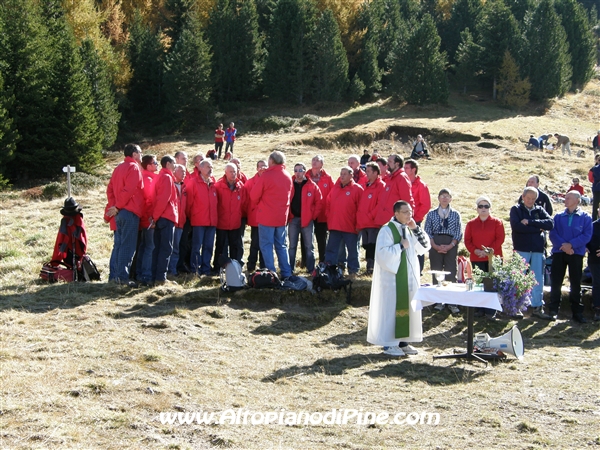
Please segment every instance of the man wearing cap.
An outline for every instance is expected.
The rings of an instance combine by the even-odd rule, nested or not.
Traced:
[[[140,166],[142,155],[142,149],[137,144],[126,144],[124,151],[124,162],[118,165],[114,170],[107,188],[107,195],[109,202],[113,199],[115,204],[109,206],[107,213],[108,217],[116,216],[116,224],[117,228],[114,234],[113,254],[110,260],[114,260],[114,267],[116,271],[109,274],[109,281],[113,281],[118,284],[122,284],[137,288],[137,283],[129,280],[132,263],[136,250],[137,236],[140,220],[144,210],[145,200],[143,192],[144,185]]]
[[[394,206],[394,218],[379,231],[376,244],[375,265],[371,290],[367,335],[367,341],[372,344],[382,346],[385,354],[392,356],[414,355],[419,352],[409,343],[420,342],[423,340],[421,311],[416,309],[415,304],[412,300],[420,284],[417,255],[426,253],[430,246],[429,239],[412,218],[412,209],[407,201],[397,201]]]

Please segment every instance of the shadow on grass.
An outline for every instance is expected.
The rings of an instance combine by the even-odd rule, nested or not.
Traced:
[[[364,372],[363,375],[375,378],[383,377],[388,378],[401,378],[408,382],[424,382],[431,385],[446,385],[467,382],[484,375],[486,372],[475,367],[471,370],[462,367],[438,365],[404,359],[398,362],[398,358],[391,357],[381,353],[372,354],[357,354],[344,357],[328,359],[324,358],[318,359],[311,365],[299,366],[292,366],[280,369],[265,377],[260,381],[267,382],[274,382],[283,379],[316,374],[334,375],[342,375],[351,370],[376,363],[389,362],[380,369]]]

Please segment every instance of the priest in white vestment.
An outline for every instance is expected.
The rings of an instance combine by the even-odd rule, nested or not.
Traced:
[[[394,356],[403,356],[407,354],[418,354],[417,350],[409,343],[422,341],[422,323],[421,310],[417,310],[416,303],[413,298],[420,285],[420,265],[417,257],[428,252],[430,245],[430,240],[413,219],[411,206],[406,201],[397,201],[394,206],[394,218],[380,229],[376,243],[375,263],[371,290],[367,337],[369,343],[383,347],[384,353]],[[402,327],[398,325],[397,317],[408,316],[408,323],[404,322]],[[404,297],[405,309],[397,301],[397,292],[401,292],[399,297]],[[397,234],[390,228],[390,224],[398,230]],[[405,280],[398,283],[403,286],[397,289],[397,280]],[[405,266],[401,270],[401,261]]]

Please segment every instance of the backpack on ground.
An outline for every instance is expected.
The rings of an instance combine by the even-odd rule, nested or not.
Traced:
[[[313,278],[313,288],[318,292],[329,289],[335,291],[342,289],[347,292],[347,302],[350,303],[352,283],[352,281],[344,278],[342,270],[338,266],[327,264],[320,262],[315,270],[315,274]]]
[[[243,289],[246,285],[246,278],[242,271],[241,265],[238,260],[231,259],[227,259],[225,264],[221,264],[220,274],[221,282],[221,290],[227,292],[234,292]]]
[[[95,281],[100,281],[101,279],[100,273],[97,268],[95,264],[89,256],[89,255],[85,254],[81,261],[81,271],[82,277],[80,277],[81,281],[88,281],[86,282]]]
[[[51,261],[44,264],[40,272],[40,278],[48,282],[52,283],[60,281],[68,282],[72,282],[74,278],[74,272],[72,267],[67,266],[64,262],[58,261]]]
[[[289,290],[295,290],[300,291],[309,289],[309,281],[304,278],[292,275],[285,280],[282,284],[282,289]]]
[[[252,288],[272,288],[279,289],[282,287],[282,283],[276,273],[271,271],[267,269],[259,269],[251,276],[248,284]]]

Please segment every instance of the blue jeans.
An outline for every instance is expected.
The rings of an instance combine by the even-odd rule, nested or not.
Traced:
[[[153,252],[152,265],[154,271],[153,274],[153,281],[165,281],[170,258],[173,250],[173,245],[175,225],[174,222],[162,217],[156,221],[155,227],[154,240],[155,247]]]
[[[205,275],[210,274],[211,268],[210,263],[213,253],[216,230],[216,226],[194,226],[192,229],[192,248],[191,267],[194,273]]]
[[[179,260],[179,246],[182,234],[183,234],[183,228],[176,227],[174,232],[173,249],[168,268],[168,272],[171,274],[178,275],[176,267]]]
[[[116,272],[109,275],[109,280],[114,280],[118,282],[125,283],[129,282],[129,277],[131,270],[132,261],[136,251],[138,230],[139,226],[139,217],[128,210],[123,209],[118,212],[115,219],[117,228],[114,237],[114,244],[111,259],[112,260],[114,255],[114,267]]]
[[[314,224],[311,220],[306,227],[301,227],[301,217],[294,217],[288,225],[289,249],[289,261],[292,269],[295,268],[297,246],[298,246],[299,235],[302,234],[304,240],[306,259],[306,268],[308,272],[312,272],[315,267],[315,259],[313,243],[313,234]]]
[[[527,252],[517,251],[517,253],[525,259],[530,265],[530,269],[534,274],[538,284],[534,286],[532,291],[531,306],[536,307],[543,306],[543,296],[544,276],[545,258],[543,253],[537,252]]]
[[[139,235],[137,252],[136,273],[136,278],[138,282],[148,282],[152,281],[152,262],[154,246],[154,228],[144,229],[139,231]]]
[[[274,227],[259,225],[259,235],[260,249],[263,256],[266,268],[276,273],[273,250],[274,248],[277,255],[279,265],[282,278],[286,278],[292,275],[292,272],[289,261],[289,256],[286,241],[286,226]]]
[[[329,239],[327,243],[326,256],[326,262],[333,265],[337,265],[339,252],[340,243],[343,242],[348,252],[348,272],[351,274],[358,273],[360,266],[358,255],[358,235],[354,233],[345,232],[334,230],[329,230]]]

